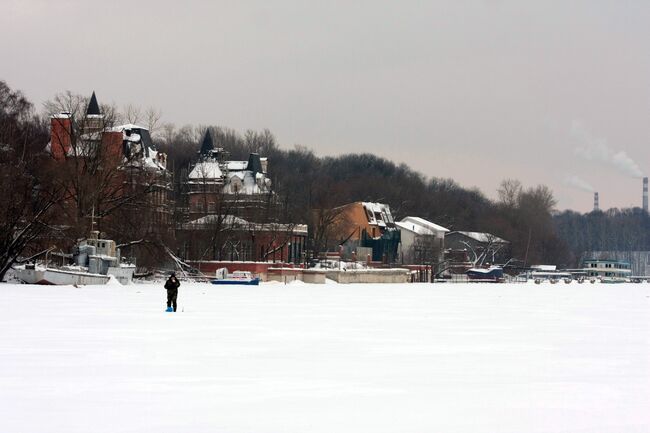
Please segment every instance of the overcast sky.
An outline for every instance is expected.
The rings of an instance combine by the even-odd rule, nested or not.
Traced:
[[[20,89],[38,106],[64,89],[88,95],[95,89],[100,102],[158,107],[168,122],[223,125],[239,130],[270,128],[285,149],[301,143],[322,155],[367,151],[408,165],[428,176],[451,177],[465,187],[477,187],[492,197],[503,178],[519,178],[525,185],[546,184],[554,190],[560,209],[591,210],[594,189],[600,192],[601,208],[641,206],[641,176],[650,172],[650,6],[649,1],[524,1],[520,0],[434,1],[214,1],[190,0],[178,1],[0,0],[0,76],[13,88]]]

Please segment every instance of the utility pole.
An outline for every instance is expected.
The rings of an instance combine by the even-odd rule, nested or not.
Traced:
[[[531,240],[532,228],[529,227],[528,239],[527,244],[524,262],[524,267],[528,266],[527,265],[528,256],[530,244]]]

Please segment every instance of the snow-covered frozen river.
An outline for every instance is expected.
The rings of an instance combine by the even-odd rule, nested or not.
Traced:
[[[0,284],[3,311],[0,315],[0,431],[15,433],[223,432],[332,433],[485,432],[493,433],[578,432],[647,433],[650,429],[650,284],[600,285],[461,285],[292,285],[270,284],[257,287],[230,287],[183,283],[179,292],[179,313],[164,313],[165,292],[160,285],[53,287]]]

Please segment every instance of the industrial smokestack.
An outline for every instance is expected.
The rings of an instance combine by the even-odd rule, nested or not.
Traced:
[[[599,194],[600,193],[596,192],[594,194],[594,206],[593,210],[595,211],[599,211]]]
[[[643,181],[643,210],[647,212],[648,212],[648,178],[644,176]]]

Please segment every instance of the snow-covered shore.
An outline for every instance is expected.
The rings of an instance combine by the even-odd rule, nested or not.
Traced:
[[[0,430],[13,433],[42,432],[301,432],[517,432],[650,432],[650,284],[592,285],[427,284],[309,285],[264,284],[258,287],[228,287],[189,283],[181,285],[178,313],[163,313],[165,293],[160,285],[58,287],[0,284],[0,297],[5,303],[0,319]]]

